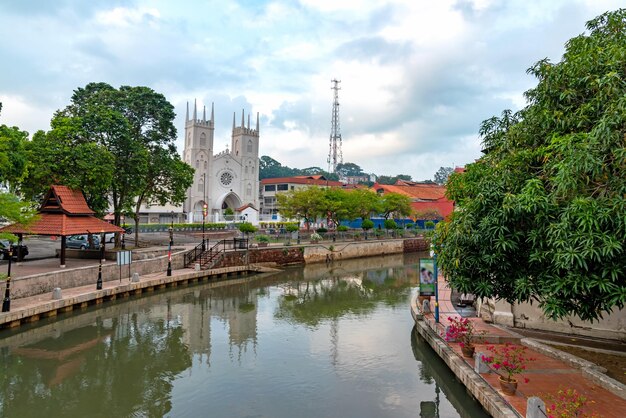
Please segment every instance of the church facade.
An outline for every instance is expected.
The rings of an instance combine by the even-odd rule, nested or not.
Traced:
[[[259,116],[257,112],[255,129],[250,128],[250,115],[247,116],[247,125],[245,125],[245,115],[242,110],[240,126],[236,126],[236,117],[234,113],[230,148],[215,154],[214,143],[214,109],[212,104],[210,119],[206,119],[206,107],[202,111],[202,119],[198,117],[196,104],[194,103],[192,118],[189,117],[189,104],[186,111],[183,160],[195,169],[193,185],[187,190],[187,197],[183,207],[188,222],[202,222],[204,204],[207,209],[206,222],[221,222],[225,209],[231,209],[235,213],[249,213],[259,211]]]

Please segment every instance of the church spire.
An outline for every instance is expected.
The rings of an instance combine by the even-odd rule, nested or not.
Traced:
[[[233,117],[232,132],[234,136],[235,127],[235,124],[236,112],[233,113]]]
[[[249,131],[250,127],[250,114],[248,114],[247,123],[247,128]]]
[[[257,116],[256,127],[257,135],[259,132],[259,112],[257,112]]]
[[[242,109],[241,127],[242,128],[246,127],[244,125],[244,109]]]
[[[194,99],[194,103],[193,118],[194,122],[198,121],[197,120],[197,110],[196,99]]]
[[[212,101],[211,114],[211,123],[214,123],[214,104]]]
[[[187,100],[186,107],[186,123],[189,119],[189,103]]]
[[[206,122],[206,106],[203,106],[203,122]]]

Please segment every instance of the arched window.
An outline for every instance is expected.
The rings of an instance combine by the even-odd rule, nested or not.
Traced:
[[[247,175],[248,171],[248,166],[246,166],[245,168],[245,172]]]
[[[195,167],[195,168],[199,168],[199,160],[196,160]]]
[[[204,169],[207,169],[207,161],[204,161]]]
[[[199,192],[203,192],[203,183],[198,183],[197,187],[197,191]]]
[[[247,144],[247,151],[248,153],[252,153],[253,151],[253,145],[251,140],[249,140]]]
[[[205,133],[202,133],[200,137],[200,147],[206,147],[206,137]]]
[[[187,146],[189,147],[191,144],[191,133],[188,133],[187,138]]]

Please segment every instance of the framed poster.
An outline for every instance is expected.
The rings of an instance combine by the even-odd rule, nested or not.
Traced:
[[[419,268],[420,288],[419,292],[420,296],[434,296],[435,292],[436,280],[434,270],[434,260],[429,258],[428,259],[422,258],[419,261]]]

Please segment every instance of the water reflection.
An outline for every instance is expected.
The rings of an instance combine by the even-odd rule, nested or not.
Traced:
[[[391,417],[414,416],[418,410],[424,416],[483,416],[441,360],[415,335],[406,343],[412,324],[407,305],[417,282],[417,256],[388,256],[291,269],[276,275],[180,288],[59,317],[55,320],[0,334],[0,416],[14,417],[45,416],[207,416],[264,416],[271,417],[364,416]]]

